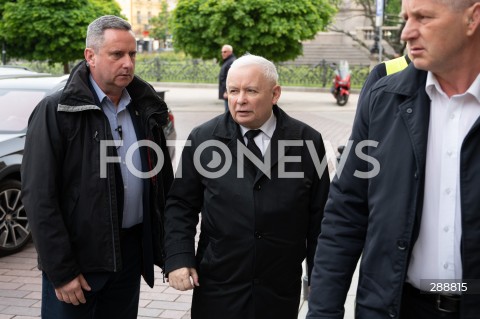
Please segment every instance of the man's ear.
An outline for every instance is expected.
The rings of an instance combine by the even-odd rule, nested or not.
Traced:
[[[281,89],[280,85],[275,85],[273,89],[273,94],[272,103],[276,105],[281,95]]]
[[[471,35],[478,31],[477,29],[479,28],[480,22],[480,2],[477,2],[471,6],[468,11],[469,11],[467,21],[467,29],[468,35]]]
[[[90,67],[95,66],[95,54],[93,49],[91,48],[86,48],[84,51],[84,55],[85,59]]]

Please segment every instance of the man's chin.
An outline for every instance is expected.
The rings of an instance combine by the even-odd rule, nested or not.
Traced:
[[[133,78],[133,76],[118,76],[116,80],[117,85],[122,86],[126,86],[132,82]]]
[[[430,65],[425,59],[421,58],[413,58],[412,61],[416,69],[427,71],[430,71]]]

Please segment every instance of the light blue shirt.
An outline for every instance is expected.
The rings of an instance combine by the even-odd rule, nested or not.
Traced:
[[[114,140],[120,141],[123,140],[123,145],[117,147],[117,151],[118,155],[121,159],[120,165],[124,188],[124,199],[122,228],[128,228],[140,223],[143,221],[143,202],[142,198],[143,190],[143,183],[142,179],[132,174],[132,170],[128,169],[126,162],[126,156],[127,150],[131,147],[136,147],[137,138],[131,117],[127,108],[132,100],[126,89],[124,89],[120,100],[118,106],[115,106],[108,96],[103,92],[90,74],[90,80],[101,104],[103,111],[109,120]],[[138,171],[142,171],[140,153],[138,147],[133,153],[132,163]]]

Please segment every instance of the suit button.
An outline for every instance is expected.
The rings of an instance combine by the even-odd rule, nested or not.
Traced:
[[[254,234],[255,238],[260,239],[263,237],[262,234],[256,231],[255,232]]]
[[[404,250],[407,248],[407,242],[402,240],[398,240],[397,243],[397,247],[398,249],[403,251]]]
[[[255,186],[255,190],[261,190],[261,185],[259,184]]]

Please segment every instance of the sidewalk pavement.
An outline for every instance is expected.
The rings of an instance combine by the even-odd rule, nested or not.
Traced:
[[[284,88],[278,104],[290,115],[309,124],[322,134],[327,152],[329,163],[330,174],[334,175],[335,170],[336,147],[347,142],[355,112],[358,95],[352,94],[347,105],[343,107],[338,107],[330,93],[325,93],[320,90],[296,88]],[[13,255],[0,258],[0,319],[27,319],[40,317],[41,293],[41,275],[36,266],[36,252],[33,244],[29,243],[25,249]],[[174,114],[177,133],[178,145],[176,153],[178,158],[181,151],[182,140],[186,139],[192,128],[223,112],[223,101],[217,99],[217,87],[212,85],[182,85],[166,83],[152,83],[156,88],[166,90],[165,100]],[[155,270],[156,283],[152,290],[142,280],[138,319],[145,319],[156,318],[185,319],[190,318],[191,291],[187,292],[180,292],[169,287],[167,283],[163,283],[163,276],[159,268]],[[354,278],[352,286],[347,298],[345,319],[353,319],[353,309],[354,295],[357,280]],[[298,318],[304,319],[307,311],[307,303],[302,301]],[[174,159],[174,166],[178,165]]]

